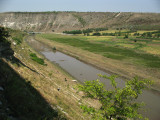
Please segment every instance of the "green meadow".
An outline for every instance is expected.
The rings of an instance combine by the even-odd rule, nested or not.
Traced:
[[[123,36],[92,36],[72,35],[68,35],[50,34],[40,34],[37,36],[53,41],[61,43],[72,46],[98,54],[99,54],[107,58],[128,62],[132,64],[139,65],[151,68],[160,68],[160,39],[158,38],[149,38],[151,39],[145,38],[138,38],[132,35],[128,36],[130,37],[125,39],[124,38]]]

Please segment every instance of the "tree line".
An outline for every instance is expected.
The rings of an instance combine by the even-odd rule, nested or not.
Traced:
[[[143,38],[160,38],[160,30],[152,32],[145,32],[141,34],[136,32],[135,34],[134,32],[134,36],[137,36]]]
[[[65,31],[63,31],[63,33],[68,34],[80,34],[89,35],[89,33],[103,31],[108,30],[108,28],[87,28],[89,29],[79,30]]]
[[[129,35],[130,37],[132,32],[134,37],[135,36],[136,36],[140,38],[160,38],[160,30],[151,32],[145,32],[141,34],[134,30],[131,30],[123,32],[119,30],[120,31],[112,33],[105,32],[107,33],[100,33],[100,31],[104,31],[109,29],[107,28],[87,28],[89,29],[80,30],[64,31],[63,32],[63,33],[68,34],[84,34],[86,36],[124,36],[124,38],[128,38]],[[92,33],[94,34],[89,34]]]

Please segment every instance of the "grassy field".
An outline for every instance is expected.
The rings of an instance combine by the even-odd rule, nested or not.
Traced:
[[[133,62],[131,63],[136,64],[148,67],[155,68],[160,68],[160,61],[159,52],[160,48],[154,46],[159,44],[160,47],[160,43],[154,42],[151,40],[136,40],[139,42],[134,43],[134,39],[125,39],[114,37],[95,37],[91,36],[87,37],[79,36],[69,36],[50,34],[42,34],[41,37],[58,42],[72,46],[80,48],[87,51],[102,55],[102,56],[113,59],[119,60],[123,60],[129,62]],[[149,48],[152,49],[154,54],[149,54],[148,50]]]
[[[159,76],[160,66],[160,40],[136,38],[131,35],[129,38],[125,39],[121,36],[120,37],[114,36],[93,36],[71,35],[49,34],[40,34],[36,36],[37,39],[51,46],[56,46],[60,51],[64,52],[73,56],[75,56],[81,60],[91,64],[108,71],[108,70],[121,75],[124,76],[138,76],[155,80],[159,87],[160,83],[159,81],[160,75]]]

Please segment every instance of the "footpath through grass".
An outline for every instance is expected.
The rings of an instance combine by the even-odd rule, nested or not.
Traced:
[[[57,42],[69,45],[80,48],[84,50],[85,50],[98,54],[105,56],[103,57],[119,60],[121,60],[133,63],[134,64],[145,66],[151,68],[160,68],[160,57],[155,55],[146,53],[141,51],[137,51],[133,49],[126,48],[121,46],[114,46],[109,44],[99,43],[101,42],[96,42],[88,41],[85,36],[67,36],[63,35],[47,34],[42,34],[38,36],[40,36],[46,39],[52,40]],[[96,39],[96,37],[93,38]]]

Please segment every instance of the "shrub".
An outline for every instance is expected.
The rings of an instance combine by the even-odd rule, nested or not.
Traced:
[[[56,49],[56,47],[53,47],[53,51],[57,50]]]
[[[9,41],[6,39],[10,36],[8,30],[5,28],[0,26],[0,42],[4,42],[5,43]]]
[[[125,34],[124,39],[128,38],[128,34]]]
[[[94,35],[92,36],[101,36],[101,33],[97,32],[92,34]]]
[[[102,77],[111,81],[111,86],[112,84],[113,89],[109,90],[106,90],[104,86],[104,84],[100,83],[99,80],[89,81],[87,81],[83,84],[85,85],[78,85],[79,90],[84,92],[84,97],[85,97],[97,100],[101,103],[101,105],[100,109],[95,108],[91,106],[86,105],[82,105],[81,107],[85,113],[91,114],[93,118],[93,119],[98,120],[113,120],[111,119],[118,120],[127,120],[128,118],[139,119],[143,118],[141,114],[138,113],[139,107],[140,109],[143,104],[142,103],[138,103],[134,101],[138,98],[139,94],[142,94],[142,90],[146,88],[147,86],[152,84],[152,82],[148,80],[140,80],[136,77],[131,80],[126,82],[125,87],[121,88],[118,88],[116,83],[115,80],[117,76],[113,75],[112,76],[100,75],[100,77]]]
[[[37,62],[38,63],[42,65],[44,65],[44,60],[40,58],[39,59],[35,53],[31,53],[30,56],[32,60]]]

